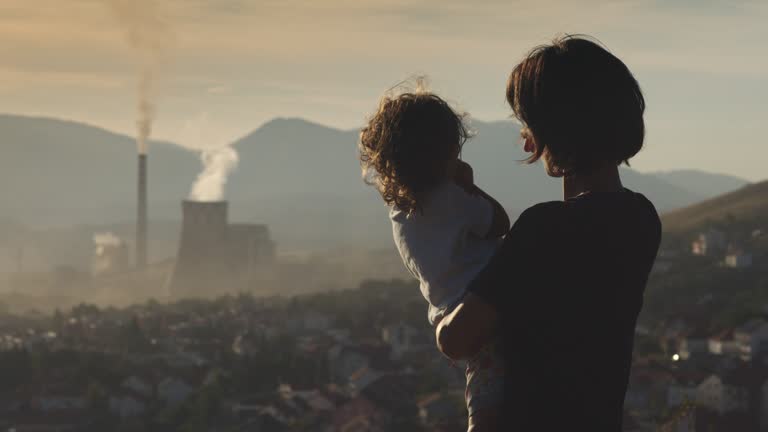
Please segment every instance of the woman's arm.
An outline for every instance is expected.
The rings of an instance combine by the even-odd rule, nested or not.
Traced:
[[[469,292],[460,304],[440,321],[436,328],[436,339],[439,350],[446,356],[455,360],[465,359],[474,355],[486,344],[491,340],[495,331],[498,319],[496,309],[477,296]]]

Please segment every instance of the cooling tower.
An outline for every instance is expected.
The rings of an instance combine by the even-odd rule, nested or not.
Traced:
[[[135,264],[138,269],[144,269],[147,263],[147,158],[146,154],[138,154],[138,186],[137,209],[136,244],[136,249]]]
[[[209,202],[183,201],[182,206],[183,220],[176,263],[166,286],[167,294],[178,297],[191,296],[212,296],[247,288],[255,266],[272,262],[276,250],[266,225],[250,224],[228,224],[228,205],[226,201]]]
[[[206,202],[182,201],[182,225],[178,251],[175,266],[167,289],[169,294],[178,295],[191,295],[195,296],[204,295],[214,287],[217,281],[225,276],[225,259],[227,232],[227,202]]]

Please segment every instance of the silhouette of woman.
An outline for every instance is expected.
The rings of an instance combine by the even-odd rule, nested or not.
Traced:
[[[660,243],[661,227],[655,207],[642,195],[622,187],[618,166],[629,161],[641,148],[644,140],[644,99],[638,83],[623,62],[592,40],[581,36],[566,36],[531,51],[512,71],[507,86],[507,100],[523,127],[524,149],[530,153],[529,163],[541,160],[548,174],[563,179],[564,201],[544,202],[525,210],[507,234],[500,249],[470,285],[464,300],[440,322],[436,330],[439,349],[454,360],[470,357],[491,338],[500,335],[507,371],[504,388],[504,413],[497,430],[544,431],[621,431],[624,397],[629,376],[635,325],[642,303],[644,289]]]

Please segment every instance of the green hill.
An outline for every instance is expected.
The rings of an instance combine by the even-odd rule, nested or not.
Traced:
[[[738,226],[747,229],[768,228],[768,181],[748,185],[729,193],[715,197],[687,207],[669,212],[661,216],[665,232],[676,234],[687,234],[705,228],[714,224]]]

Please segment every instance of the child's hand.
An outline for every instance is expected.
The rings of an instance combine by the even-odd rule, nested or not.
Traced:
[[[472,167],[467,163],[463,161],[459,160],[457,163],[454,180],[457,184],[468,192],[474,191],[474,176]]]

